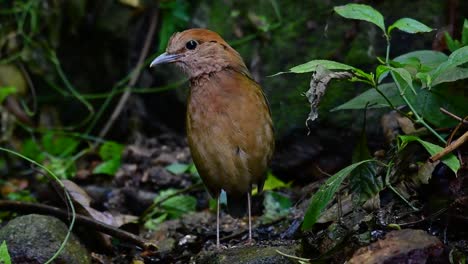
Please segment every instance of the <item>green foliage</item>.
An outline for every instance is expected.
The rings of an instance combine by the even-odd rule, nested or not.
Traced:
[[[429,51],[421,51],[411,52],[398,57],[393,61],[389,60],[390,42],[390,34],[393,28],[397,28],[408,33],[430,32],[432,29],[417,21],[409,18],[403,18],[397,21],[386,30],[382,15],[370,6],[355,4],[348,5],[336,7],[335,11],[344,18],[357,19],[370,22],[381,28],[387,40],[387,52],[385,61],[380,60],[381,65],[377,66],[375,73],[367,73],[355,67],[337,62],[321,60],[313,60],[307,63],[291,68],[290,72],[300,73],[317,71],[318,64],[331,71],[336,70],[350,71],[355,74],[349,81],[363,82],[371,86],[374,91],[370,90],[334,109],[334,110],[349,109],[362,109],[368,105],[372,107],[383,107],[388,106],[395,109],[402,105],[408,106],[414,116],[414,121],[423,125],[441,141],[445,143],[445,139],[430,126],[454,125],[454,120],[449,120],[438,111],[441,106],[456,114],[465,112],[466,107],[463,102],[468,99],[461,90],[454,94],[446,91],[447,88],[440,85],[446,83],[468,78],[468,69],[462,66],[468,62],[468,46],[457,49],[448,57],[439,52]],[[391,76],[391,82],[380,84],[387,76]]]
[[[341,170],[329,178],[319,189],[316,193],[312,196],[310,204],[304,216],[304,220],[302,226],[302,230],[310,230],[319,218],[321,213],[332,200],[335,194],[338,190],[341,184],[346,177],[349,176],[352,171],[364,163],[370,162],[373,160],[365,160],[350,165]]]
[[[372,198],[376,195],[383,189],[384,185],[382,179],[377,175],[376,170],[376,164],[371,162],[367,162],[362,164],[353,170],[350,175],[350,188],[353,194],[353,202],[356,204],[360,204]],[[367,140],[365,132],[365,128],[364,126],[359,141],[353,152],[352,161],[353,163],[357,163],[365,160],[369,160],[373,157],[370,154],[367,144]]]
[[[5,264],[11,264],[11,260],[7,247],[6,241],[3,241],[1,245],[0,246],[0,263]]]
[[[288,183],[286,183],[279,179],[269,171],[266,178],[263,188],[264,191],[273,190],[281,188],[290,188],[292,182]]]
[[[166,170],[167,170],[172,173],[178,175],[187,172],[190,168],[191,167],[190,164],[187,164],[179,163],[176,162],[171,164],[167,166],[166,165]]]
[[[0,87],[0,104],[2,104],[5,99],[10,95],[17,93],[17,89],[15,87],[9,86],[3,86],[5,87]]]
[[[452,52],[464,46],[467,46],[468,44],[468,19],[465,19],[464,22],[462,32],[461,40],[455,40],[450,36],[448,32],[445,32],[445,37],[447,45],[450,51],[452,51]]]
[[[290,198],[279,193],[275,192],[267,191],[269,192],[265,192],[265,198],[263,203],[264,207],[264,212],[261,218],[262,223],[270,223],[282,217],[286,216],[289,212],[292,205]]]
[[[395,28],[396,28],[407,33],[415,34],[416,33],[421,33],[430,32],[434,30],[434,29],[428,27],[420,22],[410,18],[401,18],[391,25],[388,29],[387,34],[390,35],[391,31]]]
[[[382,31],[386,32],[385,31],[384,19],[380,12],[371,7],[367,5],[359,4],[346,4],[348,5],[338,6],[333,9],[336,13],[345,18],[352,19],[361,20],[369,22],[374,24],[379,27]]]
[[[36,140],[35,138],[26,139],[23,144],[20,151],[21,154],[38,162],[45,163],[47,167],[53,171],[59,178],[64,179],[72,177],[76,172],[75,162],[78,157],[84,153],[78,154],[78,146],[80,142],[76,139],[70,136],[62,135],[52,131],[50,131],[43,134],[40,140]]]
[[[185,214],[190,212],[195,211],[197,202],[195,198],[191,196],[181,194],[175,195],[178,191],[174,189],[162,190],[155,198],[153,202],[159,204],[148,216],[149,219],[145,222],[145,227],[149,229],[153,230],[157,228],[158,224],[164,222],[165,220],[178,218]]]
[[[114,175],[120,167],[121,165],[122,154],[125,146],[112,141],[108,141],[102,144],[99,150],[99,154],[103,162],[94,168],[93,173],[98,174],[103,174]]]
[[[423,140],[416,136],[412,136],[407,135],[403,136],[399,136],[399,148],[400,150],[406,147],[410,141],[411,142],[416,141],[420,143],[426,150],[430,155],[434,155],[442,151],[443,147],[434,144]],[[454,154],[450,153],[448,154],[440,160],[446,165],[456,174],[457,172],[460,168],[460,161],[456,158]]]
[[[312,72],[318,72],[318,66],[323,67],[330,71],[348,71],[354,74],[348,81],[365,83],[371,87],[368,91],[333,109],[333,111],[347,109],[360,109],[380,107],[390,107],[401,112],[400,106],[405,105],[411,110],[406,115],[425,127],[441,142],[445,144],[445,139],[431,126],[453,126],[455,122],[442,115],[439,110],[440,106],[462,116],[466,115],[466,102],[467,98],[463,91],[452,93],[444,84],[468,78],[468,69],[464,67],[468,60],[468,47],[460,47],[447,56],[443,53],[432,51],[415,51],[399,56],[393,60],[389,59],[391,34],[395,28],[410,34],[429,32],[433,29],[416,20],[409,18],[401,18],[386,29],[383,17],[377,10],[369,6],[360,4],[348,4],[334,8],[335,12],[344,18],[361,20],[369,22],[381,29],[387,42],[386,56],[384,60],[378,58],[380,63],[373,72],[368,73],[356,67],[338,62],[323,60],[313,60],[290,69],[289,72],[299,73]],[[323,210],[332,199],[343,180],[351,173],[351,189],[356,202],[361,202],[377,194],[384,186],[382,180],[377,178],[374,164],[368,163],[370,155],[367,149],[365,137],[361,135],[361,139],[353,155],[353,164],[329,178],[326,182],[312,198],[302,226],[304,230],[312,228]],[[429,153],[435,154],[443,148],[415,137],[403,137],[405,144],[409,140],[415,140],[421,143]],[[456,173],[460,166],[459,161],[452,155],[447,157],[442,161]],[[390,78],[390,81],[383,82]]]
[[[7,199],[9,200],[27,202],[35,202],[36,200],[31,194],[28,190],[19,190],[21,191],[12,192],[7,195]]]
[[[162,19],[161,28],[159,31],[159,45],[158,52],[160,53],[164,51],[169,39],[173,33],[179,31],[179,29],[184,28],[189,20],[188,10],[189,6],[189,2],[182,0],[176,0],[174,1],[167,1],[161,2],[159,6],[161,10],[162,15]]]

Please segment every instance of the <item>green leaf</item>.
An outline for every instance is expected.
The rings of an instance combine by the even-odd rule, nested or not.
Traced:
[[[0,263],[5,264],[11,264],[11,259],[7,248],[6,241],[3,241],[0,247]]]
[[[263,224],[270,223],[280,218],[289,214],[292,203],[290,198],[279,193],[273,192],[266,192],[263,204],[264,206],[264,212],[261,218],[261,221]]]
[[[448,60],[449,67],[454,67],[459,66],[468,62],[468,46],[464,46],[450,54]]]
[[[468,63],[468,46],[465,46],[458,49],[451,53],[447,60],[439,65],[435,70],[434,70],[427,74],[430,75],[430,80],[436,80],[439,76],[445,72],[454,68],[462,65],[466,63]],[[429,87],[432,87],[432,83],[425,80],[428,77],[424,74],[423,74],[418,77],[418,78]]]
[[[468,46],[468,19],[465,19],[464,22],[462,32],[462,36],[461,41],[462,45],[466,46],[467,44]]]
[[[390,32],[395,28],[397,28],[402,31],[413,34],[416,33],[430,32],[435,30],[418,21],[410,18],[401,18],[391,25],[388,29],[388,35],[390,35]]]
[[[144,227],[147,229],[152,230],[156,230],[160,224],[166,220],[168,216],[168,213],[164,213],[155,218],[152,218],[145,222]]]
[[[288,183],[286,183],[276,177],[269,171],[263,188],[264,191],[272,190],[280,188],[288,188],[291,186],[292,182]]]
[[[355,70],[357,69],[352,66],[333,61],[327,60],[313,60],[308,62],[294,67],[289,70],[289,72],[296,73],[303,73],[314,72],[319,65],[329,70]]]
[[[99,155],[103,161],[116,160],[120,161],[123,153],[124,147],[123,145],[112,141],[107,141],[103,144],[102,144],[99,150]]]
[[[0,104],[2,104],[5,99],[9,96],[13,94],[17,93],[17,91],[16,87],[8,86],[2,86],[4,87],[0,87]]]
[[[43,162],[46,156],[41,150],[38,145],[39,143],[31,138],[27,138],[22,144],[20,153],[27,157],[32,159],[38,162]]]
[[[361,20],[366,21],[372,23],[376,25],[385,33],[385,28],[384,21],[383,17],[381,13],[370,6],[361,4],[348,4],[346,5],[334,7],[334,11],[341,16],[345,18]]]
[[[376,69],[376,79],[377,77],[379,84],[385,76],[387,76],[388,71],[389,73],[389,68],[385,65],[378,65]]]
[[[353,170],[362,164],[373,160],[365,160],[351,165],[341,170],[329,178],[319,189],[313,196],[311,200],[310,204],[305,214],[304,219],[302,226],[302,230],[307,230],[311,229],[318,219],[320,215],[325,208],[330,203],[342,182]]]
[[[373,88],[372,88],[353,98],[347,102],[339,106],[332,109],[331,111],[343,110],[354,109],[363,109],[367,107],[370,108],[378,108],[389,107],[388,102]],[[391,101],[394,106],[404,105],[404,103],[394,83],[386,83],[378,86],[380,91]]]
[[[466,79],[468,78],[468,68],[456,67],[447,70],[438,75],[436,79],[432,81],[432,87],[433,87],[439,84],[449,82],[454,82],[459,80]]]
[[[42,144],[44,151],[52,155],[57,156],[66,157],[70,157],[77,147],[79,143],[79,141],[71,137],[57,134],[51,131],[44,133],[42,139]]]
[[[464,89],[460,89],[456,87],[446,87],[443,85],[436,86],[431,89],[422,89],[419,84],[415,84],[415,87],[418,93],[416,96],[412,93],[407,93],[407,98],[414,108],[423,118],[436,127],[450,127],[454,126],[459,122],[447,116],[440,112],[441,107],[457,115],[461,116],[466,115],[466,103],[468,100],[468,96]]]
[[[383,189],[384,185],[382,179],[379,177],[377,177],[375,165],[374,163],[363,163],[350,173],[350,189],[352,190],[354,203],[359,204],[368,200],[372,198],[376,195]],[[364,125],[361,134],[360,139],[353,153],[352,158],[353,164],[364,160],[368,160],[372,158],[369,151],[365,132],[366,130]]]
[[[49,163],[46,167],[56,174],[60,179],[68,179],[72,177],[75,173],[76,172],[76,168],[74,162],[68,158],[63,158],[51,156],[50,158],[49,156]]]
[[[406,91],[406,87],[408,87],[412,90],[414,94],[417,94],[415,89],[413,86],[413,80],[411,75],[406,69],[402,68],[394,68],[392,67],[390,68],[393,73],[399,77],[394,80],[399,83],[404,93],[406,94],[405,89]],[[402,79],[404,82],[403,84],[401,81]]]
[[[452,52],[460,48],[461,47],[461,43],[457,40],[455,40],[450,36],[448,32],[444,32],[445,39],[448,49]]]
[[[121,160],[119,159],[114,159],[112,160],[107,160],[103,162],[96,166],[93,170],[93,174],[100,174],[115,175],[121,165]]]
[[[394,58],[394,62],[395,61],[405,64],[409,63],[410,60],[414,58],[419,59],[420,63],[432,69],[434,69],[442,63],[448,60],[448,56],[443,53],[438,51],[428,50],[418,50],[420,51],[415,51],[404,54]]]
[[[442,151],[444,148],[440,146],[434,144],[423,140],[416,136],[406,135],[401,135],[403,136],[399,136],[399,148],[400,150],[404,148],[410,142],[416,141],[420,143],[426,150],[431,156],[432,156]],[[460,168],[460,163],[456,156],[451,153],[450,153],[440,160],[446,165],[456,174],[457,172]]]
[[[171,197],[169,197],[173,195],[179,190],[173,189],[169,189],[160,191],[158,195],[154,198],[154,203],[161,203],[159,207],[155,209],[157,211],[151,214],[158,213],[167,213],[169,218],[173,219],[177,218],[186,213],[193,211],[195,211],[197,202],[195,198],[191,196],[187,195],[178,195]]]
[[[174,163],[173,163],[167,166],[166,165],[166,170],[167,170],[172,173],[176,175],[178,175],[183,173],[187,171],[191,168],[190,164],[176,163],[178,162]]]
[[[167,200],[163,202],[162,201],[161,207],[168,213],[171,218],[178,218],[184,214],[188,213],[189,212],[195,211],[196,207],[197,200],[193,197],[188,195],[178,195],[173,197],[172,197]]]

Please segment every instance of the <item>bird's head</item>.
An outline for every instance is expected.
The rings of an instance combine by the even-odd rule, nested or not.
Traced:
[[[248,74],[248,71],[240,55],[216,33],[212,31],[204,29],[191,29],[176,33],[171,37],[165,52],[152,61],[150,67],[166,63],[174,63],[179,66],[192,78],[202,75],[220,71],[227,68],[231,68]]]

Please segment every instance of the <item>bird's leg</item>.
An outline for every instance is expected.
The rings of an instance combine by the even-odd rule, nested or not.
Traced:
[[[218,250],[220,247],[220,229],[219,231],[220,223],[220,195],[218,195],[217,200],[217,220],[216,237],[216,244]]]
[[[252,243],[252,234],[251,217],[251,195],[250,191],[248,192],[247,193],[248,210],[248,223],[249,233],[249,237],[248,242],[251,243]]]

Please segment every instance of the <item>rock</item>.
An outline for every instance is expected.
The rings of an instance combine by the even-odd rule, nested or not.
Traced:
[[[353,256],[347,263],[352,264],[391,263],[410,263],[414,264],[421,263],[448,263],[448,259],[444,254],[444,246],[438,238],[430,235],[426,232],[422,230],[404,229],[405,230],[393,231],[387,234],[384,239],[378,241],[366,247],[361,248],[355,252]]]
[[[32,215],[20,216],[10,221],[7,225],[0,229],[0,241],[5,240],[13,263],[21,264],[22,263],[45,263],[59,248],[67,233],[67,226],[57,218],[43,215],[31,214]],[[91,262],[88,252],[80,243],[76,237],[72,234],[63,250],[53,263],[82,264],[92,263]]]
[[[277,250],[283,253],[294,256],[298,254],[299,245],[295,244],[285,244],[281,245],[260,245],[236,247],[222,250],[218,250],[207,252],[203,252],[191,260],[190,263],[217,264],[234,264],[232,263],[241,264],[281,264],[296,263],[296,260],[283,256],[277,252]]]

